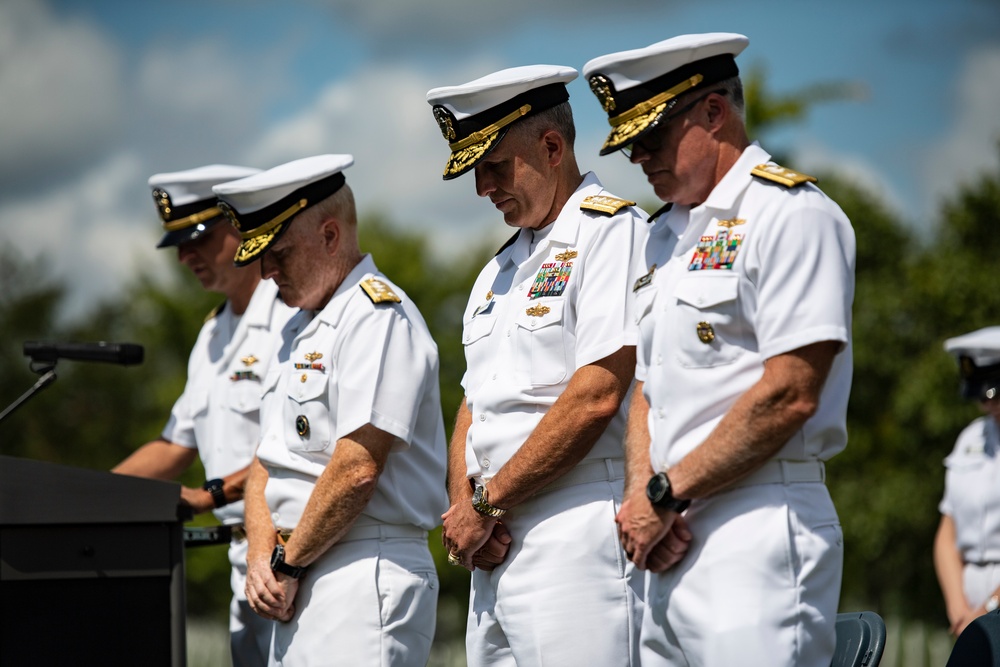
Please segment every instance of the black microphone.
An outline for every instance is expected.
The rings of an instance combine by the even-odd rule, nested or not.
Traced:
[[[58,358],[80,361],[89,361],[130,365],[139,364],[143,361],[144,351],[142,345],[127,343],[108,343],[104,342],[90,343],[60,343],[40,341],[24,342],[23,352],[26,356],[30,356],[34,362],[55,363]]]

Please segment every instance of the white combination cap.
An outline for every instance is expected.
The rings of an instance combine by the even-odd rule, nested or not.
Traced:
[[[584,67],[584,75],[608,116],[612,129],[599,154],[605,155],[627,146],[655,127],[676,106],[678,97],[686,92],[703,88],[740,74],[734,58],[749,45],[748,37],[734,33],[705,33],[678,36],[643,48],[613,53],[592,59]]]
[[[1000,389],[1000,326],[991,326],[959,336],[947,339],[944,344],[944,349],[958,358],[962,382],[961,391],[965,398],[991,399],[996,398]]]
[[[565,84],[578,77],[578,72],[570,67],[550,65],[531,65],[502,70],[461,85],[434,88],[427,93],[427,98],[443,136],[449,143],[451,153],[443,175],[445,181],[455,178],[471,169],[497,145],[514,122],[554,107],[570,98]]]
[[[183,171],[156,174],[147,179],[165,232],[157,247],[175,246],[181,243],[196,239],[213,226],[224,219],[222,211],[217,207],[217,199],[212,190],[214,185],[260,173],[260,169],[229,165],[216,164]]]
[[[342,171],[354,164],[354,156],[345,154],[327,154],[296,160],[239,180],[222,183],[212,188],[219,201],[219,206],[240,233],[242,240],[235,259],[236,266],[244,266],[256,260],[274,244],[297,214],[318,203],[338,191],[346,181]]]

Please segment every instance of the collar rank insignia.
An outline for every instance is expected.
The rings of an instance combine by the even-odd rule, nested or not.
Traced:
[[[593,195],[585,198],[580,205],[580,209],[590,211],[601,213],[607,216],[612,216],[616,214],[623,208],[630,206],[634,206],[637,202],[617,198],[612,196],[604,195]]]
[[[371,277],[361,281],[360,285],[363,290],[375,304],[386,303],[400,303],[401,299],[392,289],[388,284],[375,277]]]
[[[639,278],[635,283],[633,288],[633,292],[636,292],[652,283],[653,276],[658,264],[654,264],[650,268],[648,273]]]
[[[542,305],[536,305],[526,309],[526,314],[533,317],[539,317],[544,315],[550,312],[550,308],[546,306]]]
[[[812,176],[800,173],[776,164],[760,164],[753,168],[751,172],[752,175],[763,179],[778,183],[789,188],[796,187],[808,182],[817,183],[818,179]]]

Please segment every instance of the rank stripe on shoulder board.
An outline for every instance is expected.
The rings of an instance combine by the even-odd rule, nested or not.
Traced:
[[[375,304],[390,302],[400,303],[401,299],[392,289],[389,285],[374,276],[361,281],[360,286],[363,290]]]
[[[767,180],[778,183],[790,188],[798,186],[808,182],[816,183],[819,180],[815,177],[786,168],[776,164],[760,164],[753,168],[751,172],[752,175]]]
[[[598,212],[607,215],[614,215],[620,210],[628,206],[634,206],[636,202],[630,201],[607,195],[593,195],[585,198],[580,205],[580,209]]]

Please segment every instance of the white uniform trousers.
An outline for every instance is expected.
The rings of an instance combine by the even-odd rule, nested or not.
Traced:
[[[824,483],[817,482],[743,486],[694,503],[685,515],[694,539],[683,561],[665,573],[647,576],[646,608],[641,635],[641,658],[643,667],[671,666],[706,667],[829,667],[835,647],[835,625],[842,576],[843,540],[839,520]]]
[[[966,563],[963,569],[963,587],[967,603],[974,608],[984,604],[989,599],[1000,584],[1000,561],[990,563]]]
[[[633,567],[621,550],[614,518],[622,500],[622,479],[576,484],[543,493],[513,509],[503,520],[513,539],[505,562],[492,572],[477,570],[473,573],[467,634],[468,666],[497,665],[524,667],[558,667],[562,665],[604,665],[625,666],[638,664],[638,629],[641,616],[642,576],[633,577]],[[584,465],[603,467],[604,460]]]
[[[247,563],[246,559],[248,544],[245,539],[231,541],[229,549],[229,559],[232,566],[231,573],[231,584],[233,595],[230,606],[230,642],[233,667],[263,667],[267,665],[273,622],[260,616],[250,608],[245,592]]]
[[[301,581],[295,600],[295,613],[290,622],[275,622],[269,664],[290,667],[318,666],[331,667],[423,667],[427,664],[435,629],[439,583],[424,531],[423,538],[391,537],[359,539],[338,543],[310,566]]]

